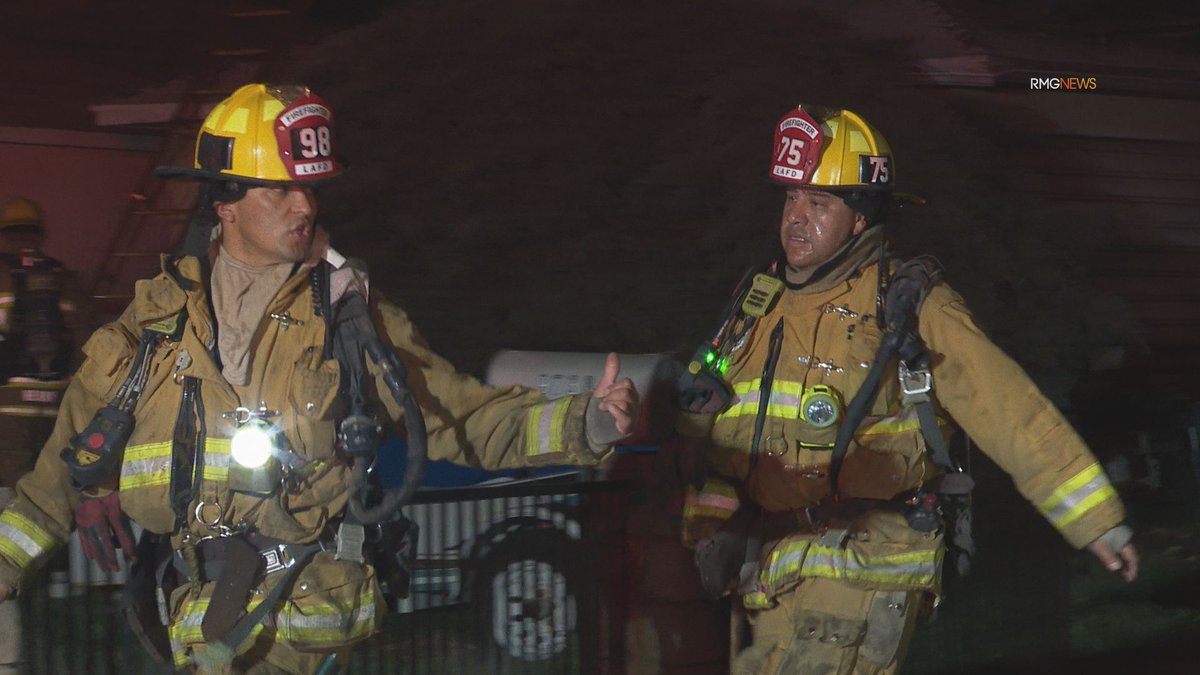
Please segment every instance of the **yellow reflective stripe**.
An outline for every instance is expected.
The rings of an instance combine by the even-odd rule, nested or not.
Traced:
[[[280,636],[287,642],[311,647],[318,646],[333,646],[370,635],[377,626],[376,595],[371,587],[361,593],[351,602],[342,604],[324,603],[301,607],[293,602],[287,603],[276,615],[276,626]]]
[[[941,548],[886,555],[870,556],[850,548],[829,548],[821,546],[811,539],[805,538],[792,541],[769,554],[764,569],[759,575],[760,589],[744,595],[743,600],[749,607],[767,607],[773,591],[788,581],[805,577],[817,577],[852,582],[884,583],[915,588],[932,588],[936,581],[942,555]]]
[[[205,446],[205,462],[203,478],[207,480],[220,482],[228,480],[228,473],[231,460],[231,439],[219,438],[207,438]]]
[[[53,418],[58,416],[58,403],[53,403],[52,407],[42,406],[4,406],[0,407],[0,414],[27,417],[44,417]]]
[[[120,485],[121,490],[169,485],[172,469],[172,441],[127,446],[124,455]],[[207,439],[205,450],[204,480],[227,481],[231,442],[230,439]]]
[[[9,379],[7,384],[0,385],[0,389],[5,388],[21,390],[35,390],[58,391],[65,390],[69,383],[67,380],[47,381],[21,377],[14,377]]]
[[[55,541],[51,535],[25,516],[10,509],[0,514],[0,553],[23,569],[31,567],[35,561],[44,556],[54,545]]]
[[[795,419],[799,417],[801,400],[804,388],[802,383],[788,380],[777,380],[773,382],[766,412],[767,416],[788,419]],[[733,389],[738,398],[730,407],[719,415],[717,420],[746,416],[757,415],[761,396],[761,377],[753,380],[734,383]]]
[[[119,486],[121,490],[151,487],[170,484],[172,443],[168,442],[131,445],[125,448]]]
[[[0,308],[6,308],[11,306],[15,304],[15,293],[9,292],[0,293]]]
[[[1064,528],[1079,518],[1087,511],[1106,500],[1118,496],[1098,463],[1093,463],[1054,490],[1038,507],[1043,515],[1058,528]]]
[[[733,486],[723,481],[709,479],[700,491],[689,485],[685,493],[684,517],[712,517],[726,519],[732,516],[740,506],[740,501]]]
[[[526,455],[532,457],[563,451],[563,427],[571,399],[568,397],[551,402],[535,405],[530,409],[526,422]]]
[[[915,406],[905,406],[900,412],[894,415],[885,417],[868,416],[855,433],[855,437],[905,433],[920,430],[920,423]],[[948,420],[938,417],[937,420],[939,427],[946,427],[951,424]]]
[[[201,625],[210,601],[209,597],[186,601],[182,615],[179,620],[172,622],[168,629],[174,661],[177,668],[181,668],[191,663],[191,655],[187,652],[191,644],[206,642],[201,629]],[[263,625],[260,623],[252,628],[246,640],[253,640],[263,629]],[[252,599],[245,608],[247,613],[251,611],[263,601],[259,599]]]

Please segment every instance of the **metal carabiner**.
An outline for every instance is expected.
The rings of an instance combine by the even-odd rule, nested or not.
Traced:
[[[222,508],[218,502],[208,502],[200,500],[197,504],[194,510],[194,515],[196,522],[209,528],[214,529],[219,527],[224,514]],[[211,506],[216,508],[216,516],[210,521],[206,521],[202,514],[206,506]]]

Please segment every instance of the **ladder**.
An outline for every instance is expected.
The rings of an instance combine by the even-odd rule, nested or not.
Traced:
[[[159,148],[147,165],[109,237],[99,248],[99,265],[85,292],[92,299],[91,316],[99,324],[116,318],[133,297],[135,281],[155,276],[160,270],[159,256],[176,250],[186,234],[187,225],[195,211],[196,185],[190,180],[163,180],[151,175],[154,168],[161,165],[192,166],[196,135],[207,113],[238,86],[257,80],[269,56],[292,44],[287,39],[298,34],[312,0],[285,0],[270,8],[254,0],[238,0],[212,17],[214,40],[273,37],[272,41],[251,47],[219,45],[205,50],[196,57],[212,64],[188,77],[186,90],[169,120],[156,123],[138,123],[121,125],[131,131],[162,136]]]

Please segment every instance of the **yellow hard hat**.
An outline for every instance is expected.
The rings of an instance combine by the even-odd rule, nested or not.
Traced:
[[[343,170],[335,154],[332,111],[324,100],[306,87],[291,85],[248,84],[238,89],[209,113],[198,134],[193,167],[159,166],[154,173],[159,176],[223,179],[255,185],[318,184],[339,175]]]
[[[891,150],[881,133],[853,111],[801,104],[788,112],[776,125],[774,150],[769,177],[774,182],[789,187],[810,187],[827,190],[891,191],[896,178]]]
[[[43,216],[41,210],[35,202],[23,197],[16,197],[7,201],[0,210],[0,231],[11,227],[26,226],[44,227]]]

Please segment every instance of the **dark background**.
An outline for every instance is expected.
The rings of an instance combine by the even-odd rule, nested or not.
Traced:
[[[1198,622],[1194,601],[1171,590],[1193,582],[1162,570],[1197,571],[1195,464],[1186,431],[1200,426],[1200,217],[1195,158],[1200,151],[1200,11],[1173,2],[900,0],[896,2],[589,0],[154,3],[55,0],[6,8],[0,32],[0,126],[95,130],[90,103],[183,101],[176,120],[119,129],[159,139],[162,150],[146,163],[184,161],[198,118],[236,85],[227,82],[235,68],[263,81],[308,83],[332,104],[349,173],[320,192],[321,217],[340,251],[367,259],[375,288],[408,310],[434,347],[464,370],[479,374],[496,349],[689,353],[708,330],[744,268],[774,251],[782,195],[763,181],[775,120],[799,101],[853,108],[892,143],[900,185],[929,197],[931,204],[898,211],[887,229],[901,254],[933,253],[987,330],[1071,416],[1102,459],[1128,461],[1131,475],[1122,483],[1150,565],[1138,591],[1125,591],[1078,560],[981,457],[981,586],[953,590],[949,617],[971,628],[975,641],[927,630],[913,650],[927,665],[982,658],[1027,672],[1029,656],[1102,626],[1119,635],[1127,618],[1172,645]],[[1030,90],[1030,77],[1096,77],[1096,90]],[[114,219],[114,238],[133,227],[129,213]],[[1067,595],[1066,577],[1093,595]],[[163,188],[147,178],[142,191],[153,198]],[[989,652],[984,637],[1009,637]]]

